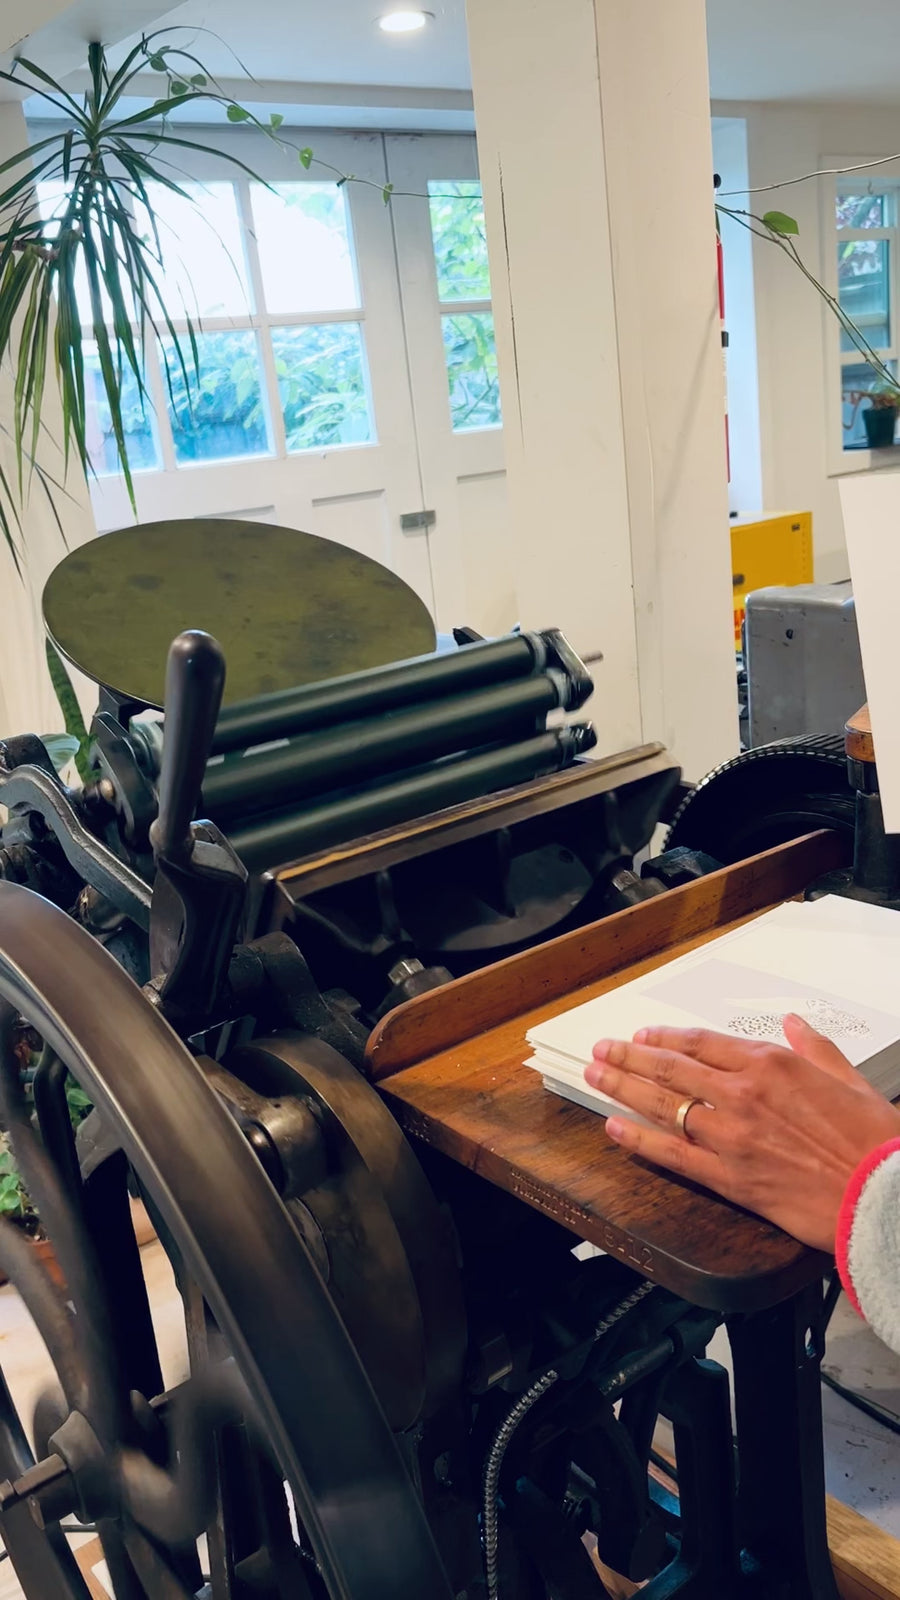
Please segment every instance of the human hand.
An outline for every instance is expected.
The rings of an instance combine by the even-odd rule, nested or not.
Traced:
[[[594,1060],[584,1073],[588,1083],[633,1109],[655,1126],[648,1128],[617,1116],[606,1120],[606,1133],[616,1144],[678,1174],[698,1182],[771,1221],[810,1246],[833,1252],[839,1210],[849,1180],[864,1157],[884,1142],[900,1137],[900,1111],[873,1089],[831,1042],[791,1015],[783,1023],[790,1049],[699,1030],[652,1028],[637,1033],[632,1044],[604,1040],[594,1047]],[[697,1101],[682,1119],[684,1132],[677,1132],[678,1111],[690,1097]]]

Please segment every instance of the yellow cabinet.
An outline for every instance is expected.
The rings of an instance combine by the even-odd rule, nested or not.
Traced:
[[[751,514],[734,518],[730,522],[735,640],[736,651],[741,649],[741,633],[747,593],[762,587],[792,585],[814,582],[812,516],[810,512],[772,514]]]

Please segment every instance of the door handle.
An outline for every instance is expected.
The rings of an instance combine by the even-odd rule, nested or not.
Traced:
[[[422,530],[426,530],[434,525],[436,521],[436,513],[432,510],[421,510],[400,515],[400,523],[402,531],[407,532]]]

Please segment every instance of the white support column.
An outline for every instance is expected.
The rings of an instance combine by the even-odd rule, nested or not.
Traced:
[[[561,624],[581,651],[603,651],[593,711],[603,750],[661,738],[693,779],[738,748],[724,433],[723,365],[719,334],[704,0],[483,0],[467,0],[477,129],[488,222],[520,615],[524,625]]]
[[[4,541],[0,538],[0,594],[3,620],[0,629],[0,736],[63,731],[62,720],[47,672],[40,602],[45,580],[68,551],[96,535],[87,486],[77,463],[72,463],[64,489],[53,491],[66,539],[60,533],[42,488],[34,481],[21,514],[22,528],[19,537],[22,571],[19,575]],[[41,463],[59,482],[65,477],[64,465],[58,445],[62,435],[61,403],[52,374],[48,374],[42,409],[44,428],[40,454]],[[16,102],[0,103],[0,162],[21,149],[28,139],[22,107]],[[0,372],[0,425],[9,430],[12,419],[13,374],[7,369]],[[8,479],[16,483],[15,457],[7,436],[0,435],[0,454]],[[95,702],[96,690],[82,679],[77,683],[85,709]]]

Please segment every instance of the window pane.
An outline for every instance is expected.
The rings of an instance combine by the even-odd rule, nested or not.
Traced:
[[[85,341],[84,348],[86,423],[86,434],[89,457],[97,477],[112,475],[121,471],[117,448],[112,428],[111,414],[102,380],[96,343]],[[128,462],[132,472],[159,468],[160,459],[150,402],[143,400],[131,368],[125,367],[122,374],[121,387],[122,397],[121,406]]]
[[[163,356],[170,378],[172,392],[169,408],[177,462],[209,461],[267,454],[270,450],[267,420],[264,406],[260,358],[256,335],[251,332],[220,332],[198,336],[199,384],[188,340],[181,341],[190,392],[190,401],[183,371],[171,340],[163,345]]]
[[[446,314],[442,319],[449,388],[452,425],[454,432],[498,425],[502,422],[493,317],[489,312]]]
[[[171,317],[246,316],[252,309],[240,222],[234,186],[229,182],[198,183],[185,181],[177,179],[189,198],[183,198],[160,184],[148,183],[147,190],[157,224],[163,267],[151,267]],[[137,207],[136,225],[155,253],[156,244],[146,209]]]
[[[838,194],[836,202],[836,224],[838,228],[847,228],[858,229],[887,227],[893,225],[895,208],[893,193],[887,193],[859,195]]]
[[[444,301],[489,299],[491,293],[481,184],[479,180],[463,181],[433,181],[428,182],[432,235],[437,274],[439,300]]]
[[[838,244],[838,288],[840,305],[860,328],[868,343],[876,349],[883,349],[891,344],[889,268],[889,243],[885,240],[861,240]],[[852,350],[856,347],[849,335],[842,330],[841,349]]]
[[[273,313],[302,313],[354,309],[360,305],[352,247],[345,189],[330,183],[296,181],[275,184],[271,190],[260,184],[252,184],[252,208],[267,310]]]
[[[373,440],[373,428],[367,388],[361,326],[357,323],[330,324],[272,329],[272,339],[289,453],[335,445],[360,444]]]
[[[850,364],[842,368],[843,449],[867,448],[867,439],[862,411],[868,407],[868,402],[860,399],[861,395],[880,385],[881,380],[868,363]],[[897,362],[885,363],[891,372],[896,374]]]

